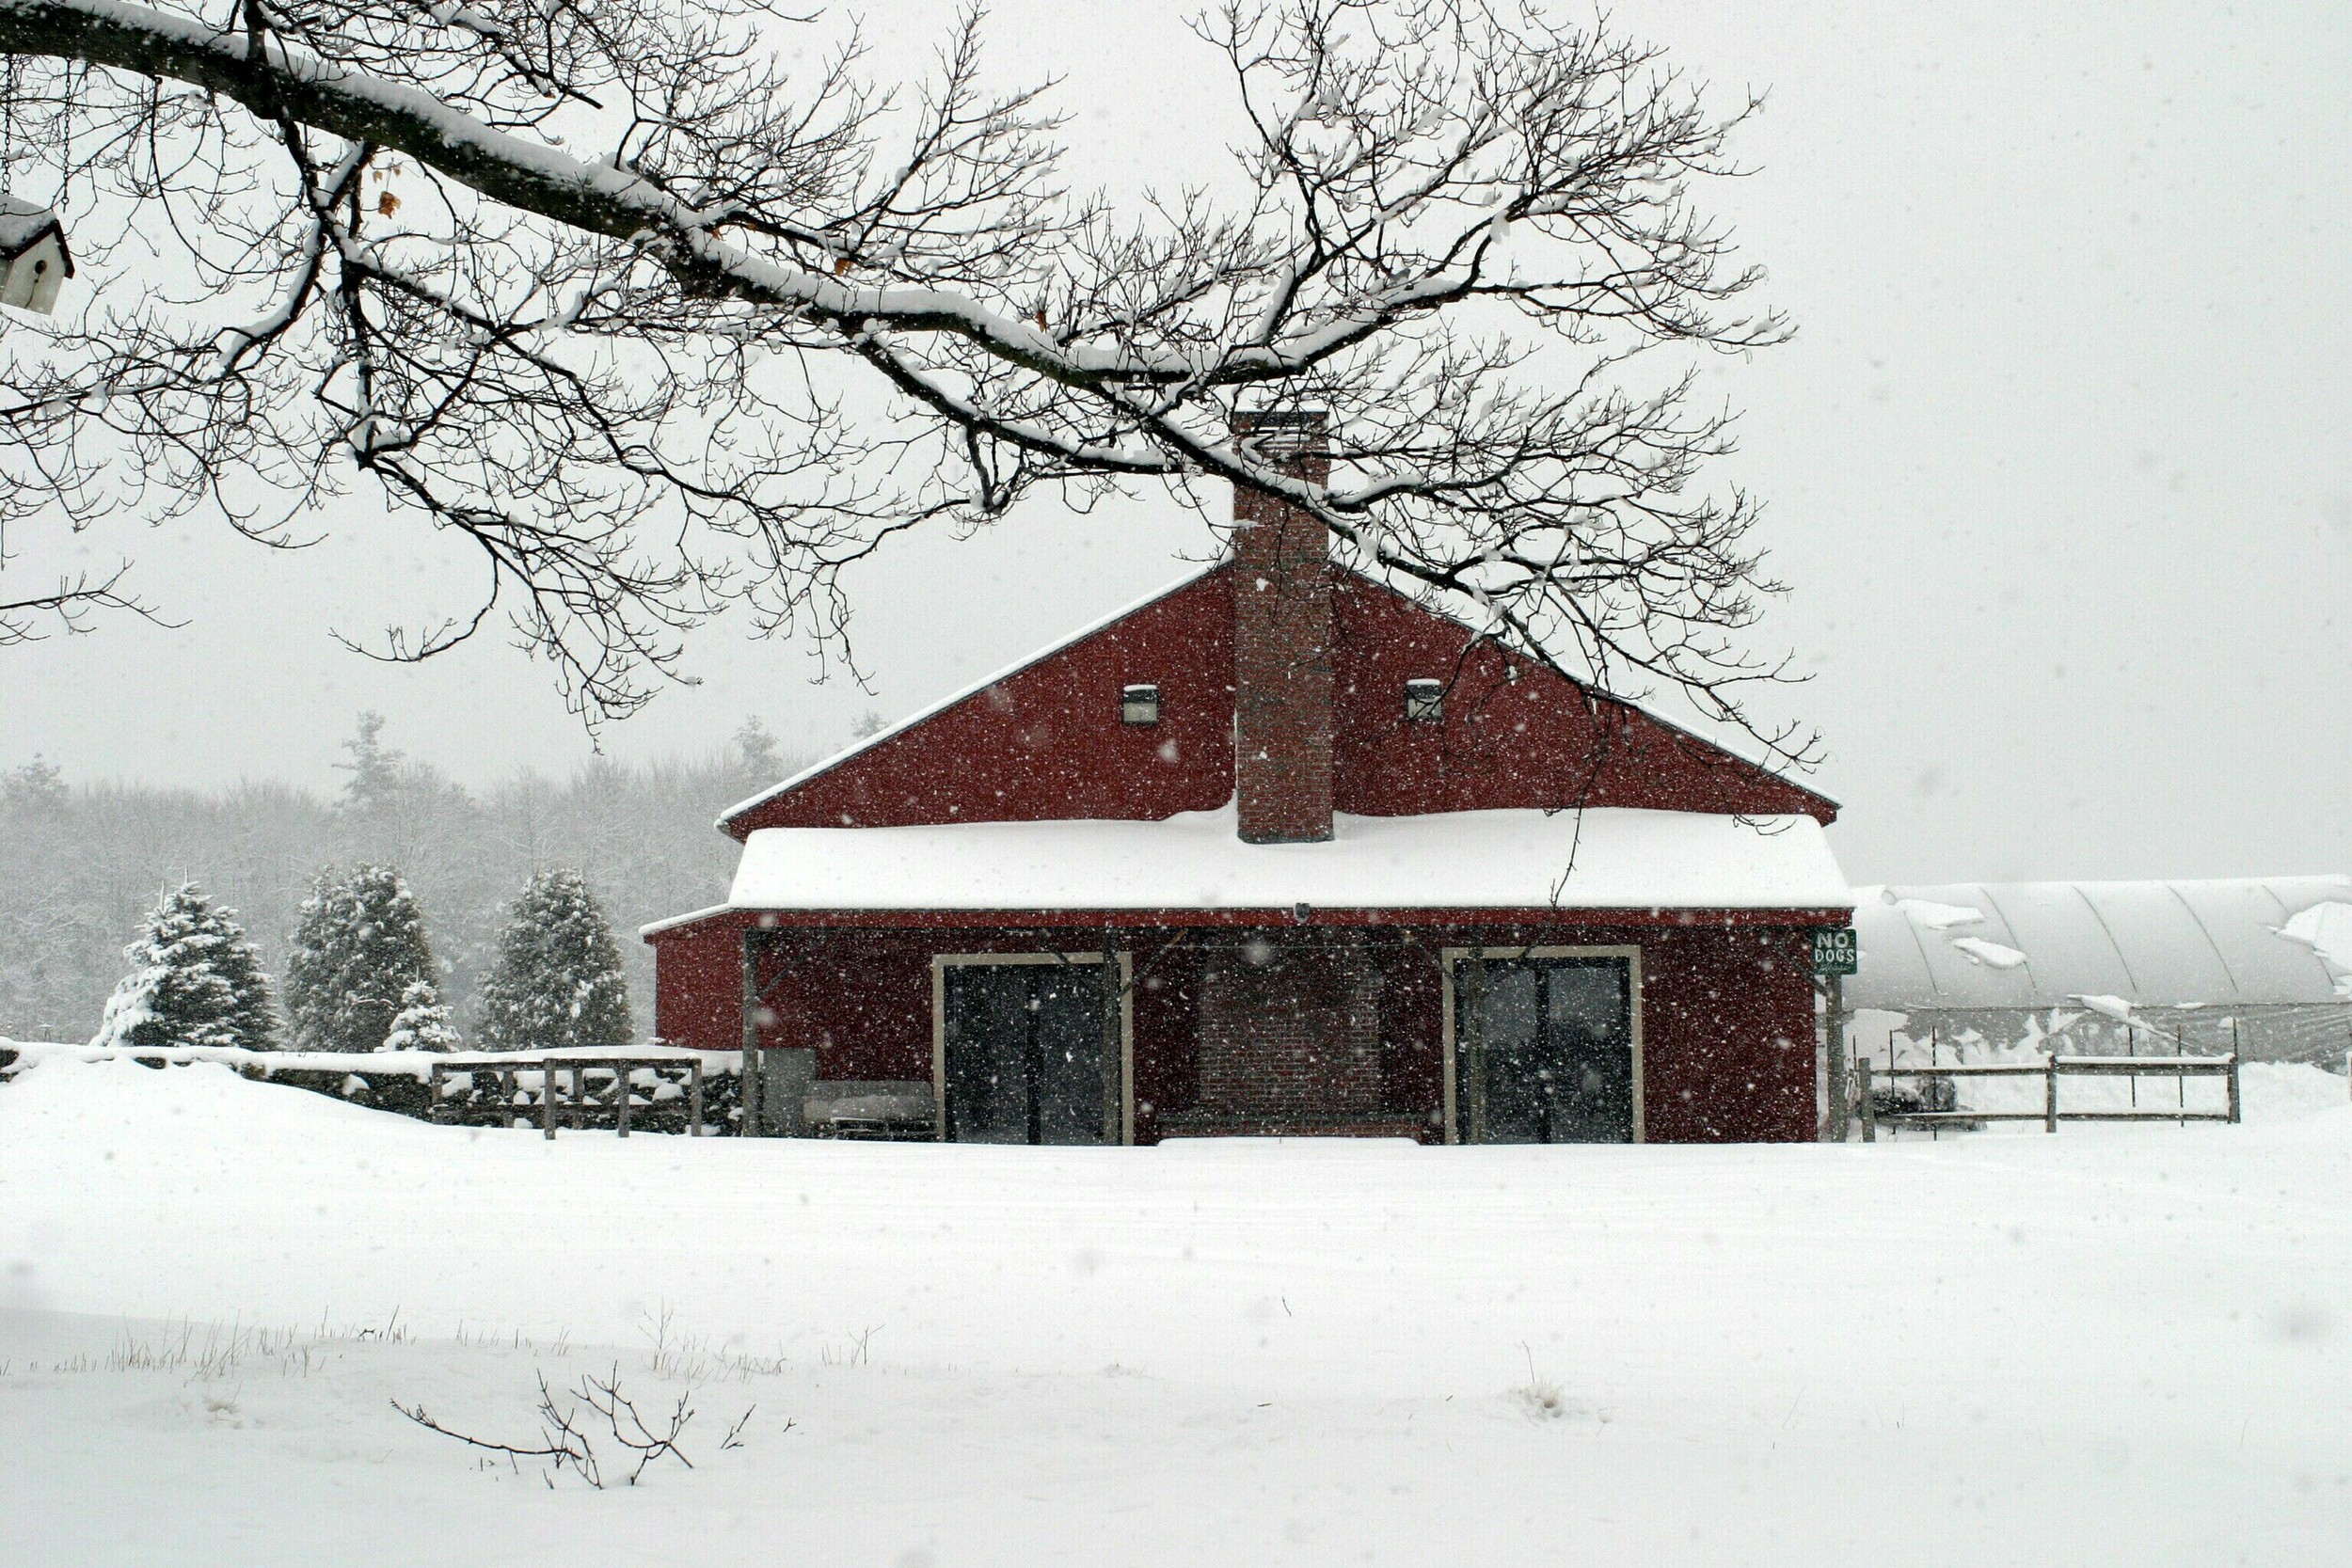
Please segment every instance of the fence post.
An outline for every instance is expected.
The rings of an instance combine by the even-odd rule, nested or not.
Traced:
[[[2227,1078],[2228,1106],[2228,1120],[2230,1124],[2239,1124],[2241,1117],[2241,1104],[2240,1058],[2234,1051],[2230,1057]]]
[[[548,1058],[543,1054],[540,1065],[542,1073],[541,1104],[544,1137],[551,1141],[556,1135],[555,1086],[554,1068]]]
[[[630,1089],[628,1067],[626,1061],[616,1064],[616,1111],[617,1135],[624,1138],[628,1135]]]
[[[1867,1055],[1863,1055],[1856,1062],[1856,1092],[1859,1104],[1865,1143],[1874,1143],[1876,1135],[1875,1107],[1871,1083],[1871,1065]]]
[[[2045,1132],[2055,1133],[2058,1129],[2058,1053],[2054,1047],[2048,1052],[2045,1062]]]
[[[704,1117],[703,1083],[700,1057],[696,1056],[689,1064],[689,1094],[690,1135],[699,1137],[705,1135]]]

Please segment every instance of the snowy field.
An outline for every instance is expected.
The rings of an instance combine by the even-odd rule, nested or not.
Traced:
[[[2247,1126],[2097,1128],[1832,1148],[1432,1149],[1359,1143],[1223,1143],[1089,1151],[564,1136],[430,1128],[203,1066],[160,1070],[52,1060],[0,1089],[0,1561],[8,1564],[612,1564],[1874,1563],[2340,1563],[2352,1560],[2352,1131],[2343,1080],[2305,1069],[2249,1069]],[[559,1389],[612,1370],[643,1408],[691,1398],[686,1457],[599,1492],[540,1463],[495,1463],[402,1418],[393,1399],[485,1437],[531,1437],[540,1373]]]

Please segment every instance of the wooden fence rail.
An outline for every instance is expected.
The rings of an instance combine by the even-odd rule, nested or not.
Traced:
[[[675,1085],[686,1100],[688,1132],[704,1136],[704,1078],[698,1057],[550,1056],[527,1056],[514,1064],[435,1063],[430,1068],[430,1120],[443,1123],[505,1125],[534,1115],[548,1139],[553,1139],[560,1124],[581,1130],[611,1125],[622,1138],[628,1136],[633,1114],[651,1110],[657,1100],[638,1097],[630,1080],[641,1071],[652,1073],[656,1096],[662,1085]],[[479,1095],[485,1076],[496,1080],[494,1100]],[[462,1087],[453,1081],[462,1076],[469,1080]]]
[[[1854,1064],[1854,1102],[1860,1112],[1864,1142],[1874,1142],[1878,1125],[1919,1127],[1970,1126],[1997,1121],[2040,1121],[2050,1133],[2063,1121],[2210,1121],[2234,1124],[2242,1120],[2240,1058],[2234,1053],[2219,1057],[2128,1057],[2053,1054],[2038,1062],[1876,1068],[1866,1056]],[[2156,1110],[2068,1111],[2060,1109],[2058,1086],[2061,1077],[2219,1077],[2227,1080],[2227,1104],[2223,1111]],[[1874,1078],[1941,1080],[2028,1076],[2044,1080],[2043,1106],[2041,1111],[1927,1110],[1883,1112],[1877,1109]]]

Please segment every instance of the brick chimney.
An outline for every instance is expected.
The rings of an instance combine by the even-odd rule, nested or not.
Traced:
[[[1241,839],[1259,844],[1327,841],[1332,836],[1333,771],[1330,566],[1323,524],[1300,510],[1236,487],[1234,517],[1235,782]],[[1321,410],[1248,413],[1236,418],[1236,435],[1300,478],[1319,484],[1328,477],[1329,460],[1322,439],[1327,421]]]

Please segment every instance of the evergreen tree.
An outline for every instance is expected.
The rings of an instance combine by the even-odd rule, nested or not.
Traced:
[[[286,995],[295,1048],[309,1051],[371,1052],[384,1049],[416,988],[424,988],[417,1007],[438,1006],[437,969],[427,940],[420,906],[397,870],[362,864],[342,879],[322,871],[303,906],[286,962]]]
[[[450,1022],[449,1013],[430,981],[415,981],[404,990],[401,1007],[385,1039],[383,1048],[389,1051],[453,1052],[461,1048],[461,1039]]]
[[[0,779],[0,805],[9,813],[30,818],[56,818],[64,816],[71,795],[63,781],[61,768],[38,754]]]
[[[732,737],[737,760],[743,774],[772,784],[791,770],[784,762],[778,741],[757,715],[749,716]]]
[[[337,769],[352,775],[345,782],[341,805],[347,812],[367,813],[382,810],[392,802],[401,789],[404,753],[384,744],[381,737],[386,721],[381,714],[369,709],[358,714],[357,738],[342,743],[352,758],[351,763],[335,765]]]
[[[94,1045],[147,1048],[186,1046],[275,1049],[277,1042],[266,975],[230,909],[215,909],[192,882],[166,895],[152,911],[141,935],[122,951],[133,967],[109,998]]]
[[[483,989],[477,1034],[485,1047],[496,1050],[557,1050],[628,1044],[632,1033],[621,954],[603,912],[578,871],[555,870],[535,876],[516,904],[501,938],[497,965]]]

